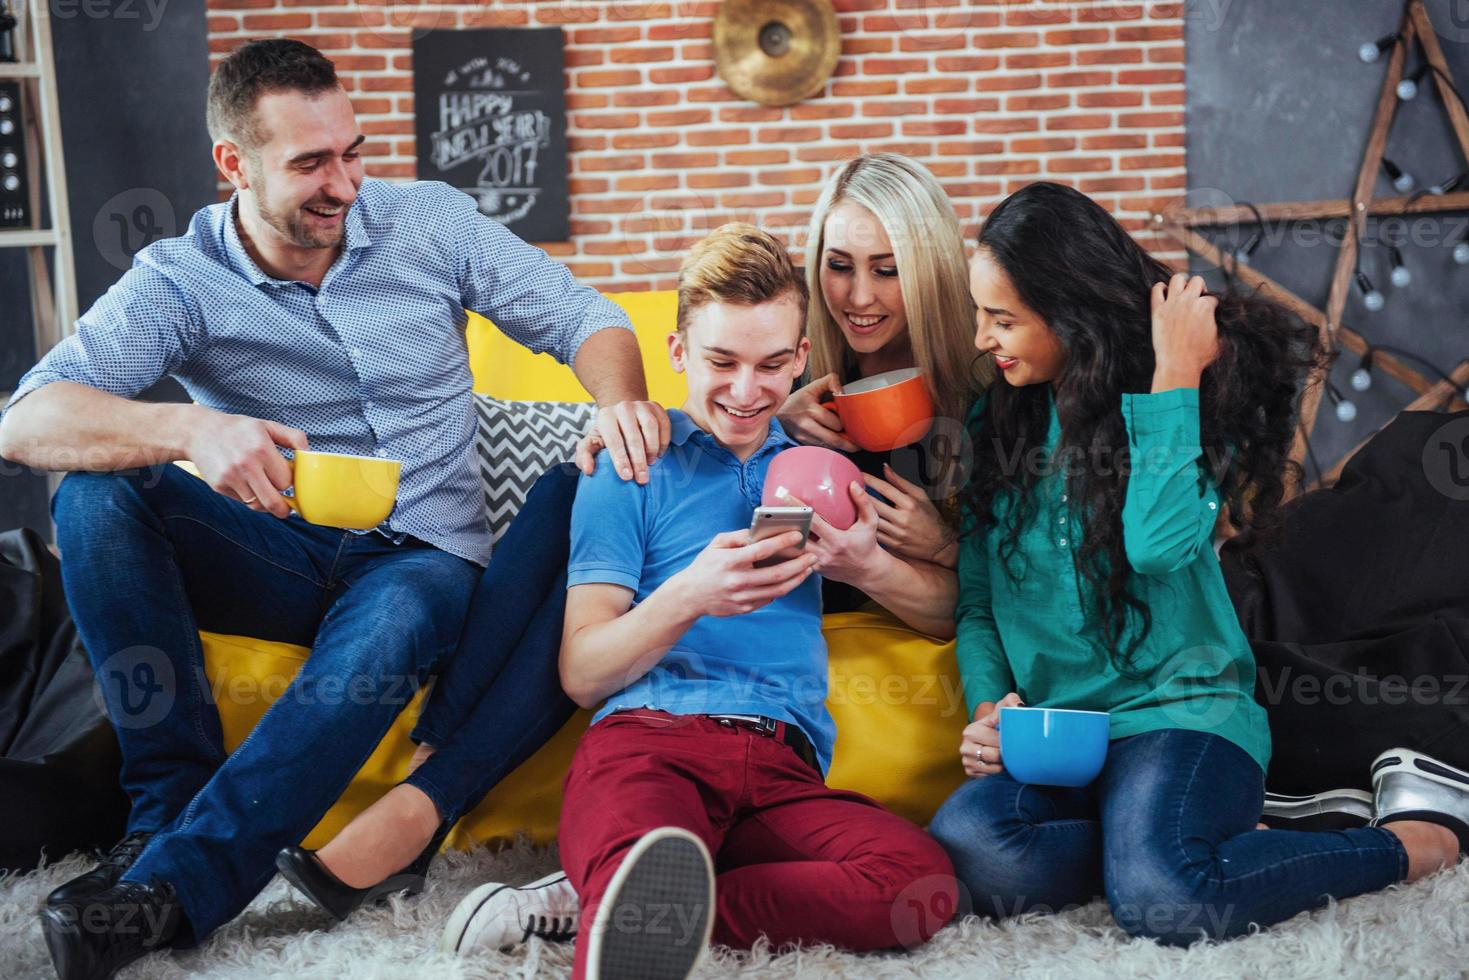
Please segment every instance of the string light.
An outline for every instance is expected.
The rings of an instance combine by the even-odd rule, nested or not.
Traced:
[[[1427,188],[1427,193],[1436,196],[1441,196],[1454,191],[1462,184],[1469,175],[1464,172],[1460,172],[1439,183]]]
[[[1410,173],[1405,171],[1390,159],[1384,157],[1382,161],[1382,167],[1387,174],[1394,189],[1399,193],[1406,194],[1412,191],[1415,185],[1415,177]]]
[[[1355,391],[1364,392],[1370,389],[1372,385],[1372,376],[1371,372],[1374,349],[1369,346],[1359,362],[1358,366],[1352,373],[1350,377],[1350,385]]]
[[[1410,285],[1412,280],[1411,272],[1405,265],[1401,251],[1395,246],[1388,246],[1392,264],[1390,279],[1391,284],[1396,288],[1404,288]]]
[[[1418,93],[1421,81],[1429,69],[1429,65],[1424,63],[1408,76],[1402,79],[1397,85],[1396,92],[1400,101],[1412,101]]]
[[[1355,404],[1343,396],[1331,381],[1326,380],[1326,390],[1329,400],[1333,403],[1336,416],[1340,422],[1349,423],[1357,417],[1357,408]]]
[[[1247,263],[1262,239],[1260,232],[1255,232],[1238,248],[1234,251],[1234,256],[1237,262],[1242,263]]]
[[[1358,52],[1360,60],[1364,63],[1370,64],[1375,62],[1401,39],[1399,33],[1390,33],[1374,42],[1366,42],[1361,45]]]
[[[1359,290],[1362,294],[1363,305],[1370,312],[1379,312],[1385,307],[1385,298],[1382,293],[1377,290],[1365,273],[1359,271],[1354,275]]]
[[[1239,206],[1250,210],[1256,222],[1260,225],[1260,229],[1254,232],[1238,247],[1232,252],[1237,263],[1246,264],[1258,247],[1263,239],[1264,226],[1265,222],[1263,216],[1257,207],[1249,202],[1240,202]]]
[[[1466,232],[1454,246],[1452,252],[1454,262],[1459,265],[1469,265],[1469,232]]]
[[[1371,388],[1375,352],[1382,351],[1401,359],[1413,361],[1425,368],[1469,401],[1469,390],[1458,392],[1459,384],[1452,376],[1428,359],[1411,351],[1391,345],[1369,343],[1356,368],[1350,376],[1350,385],[1355,391],[1364,392]],[[1351,410],[1355,415],[1355,406]]]

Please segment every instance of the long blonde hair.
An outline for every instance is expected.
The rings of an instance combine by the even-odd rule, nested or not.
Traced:
[[[805,272],[811,297],[806,324],[811,343],[809,372],[812,379],[833,372],[847,378],[856,367],[855,356],[828,310],[820,285],[825,220],[835,207],[849,201],[867,209],[880,221],[892,245],[915,364],[923,374],[940,417],[964,421],[974,400],[994,378],[987,362],[979,362],[973,344],[976,310],[968,290],[968,270],[960,227],[952,204],[932,173],[915,160],[897,154],[883,153],[858,156],[831,176],[815,206],[806,243]]]

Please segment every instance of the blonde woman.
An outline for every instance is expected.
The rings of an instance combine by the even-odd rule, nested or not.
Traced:
[[[850,453],[877,498],[879,543],[902,558],[952,571],[958,562],[953,527],[939,508],[956,491],[962,475],[957,464],[963,441],[963,420],[992,377],[992,369],[977,362],[972,346],[973,302],[967,291],[967,266],[961,231],[951,203],[934,176],[917,161],[895,154],[871,154],[852,159],[831,177],[815,207],[806,248],[805,272],[812,297],[806,323],[812,347],[806,384],[792,393],[778,415],[783,426],[797,440]],[[822,402],[844,384],[890,370],[919,367],[938,411],[934,427],[921,443],[885,454],[864,453],[843,434],[841,420]],[[838,584],[827,588],[826,611],[845,611],[861,605],[867,596]],[[840,580],[841,560],[821,569],[827,580]]]

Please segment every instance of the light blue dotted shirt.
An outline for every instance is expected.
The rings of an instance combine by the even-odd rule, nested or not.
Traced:
[[[198,210],[183,236],[157,241],[138,253],[130,270],[78,320],[76,333],[61,342],[23,377],[10,404],[49,382],[66,379],[131,399],[166,375],[175,376],[197,403],[222,411],[277,421],[305,431],[313,449],[394,458],[404,463],[398,501],[381,532],[412,535],[456,555],[484,565],[492,549],[473,440],[475,424],[466,341],[466,309],[483,314],[518,343],[570,364],[583,340],[601,328],[632,328],[622,308],[574,280],[567,268],[478,212],[472,198],[440,182],[395,184],[368,178],[345,219],[345,247],[318,288],[265,275],[243,249],[233,217],[235,199]]]

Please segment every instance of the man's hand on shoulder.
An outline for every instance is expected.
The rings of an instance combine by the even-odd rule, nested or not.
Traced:
[[[608,450],[617,473],[624,480],[635,478],[638,484],[648,483],[648,467],[665,452],[671,437],[671,427],[667,411],[656,402],[641,400],[620,402],[599,408],[592,427],[578,443],[575,458],[577,466],[587,476],[595,472],[597,454],[604,448]]]
[[[192,425],[187,449],[188,457],[208,484],[219,493],[242,502],[254,510],[268,512],[279,518],[287,517],[291,510],[279,491],[291,486],[293,480],[291,466],[277,450],[277,445],[302,450],[309,448],[305,432],[275,422],[201,408]]]

